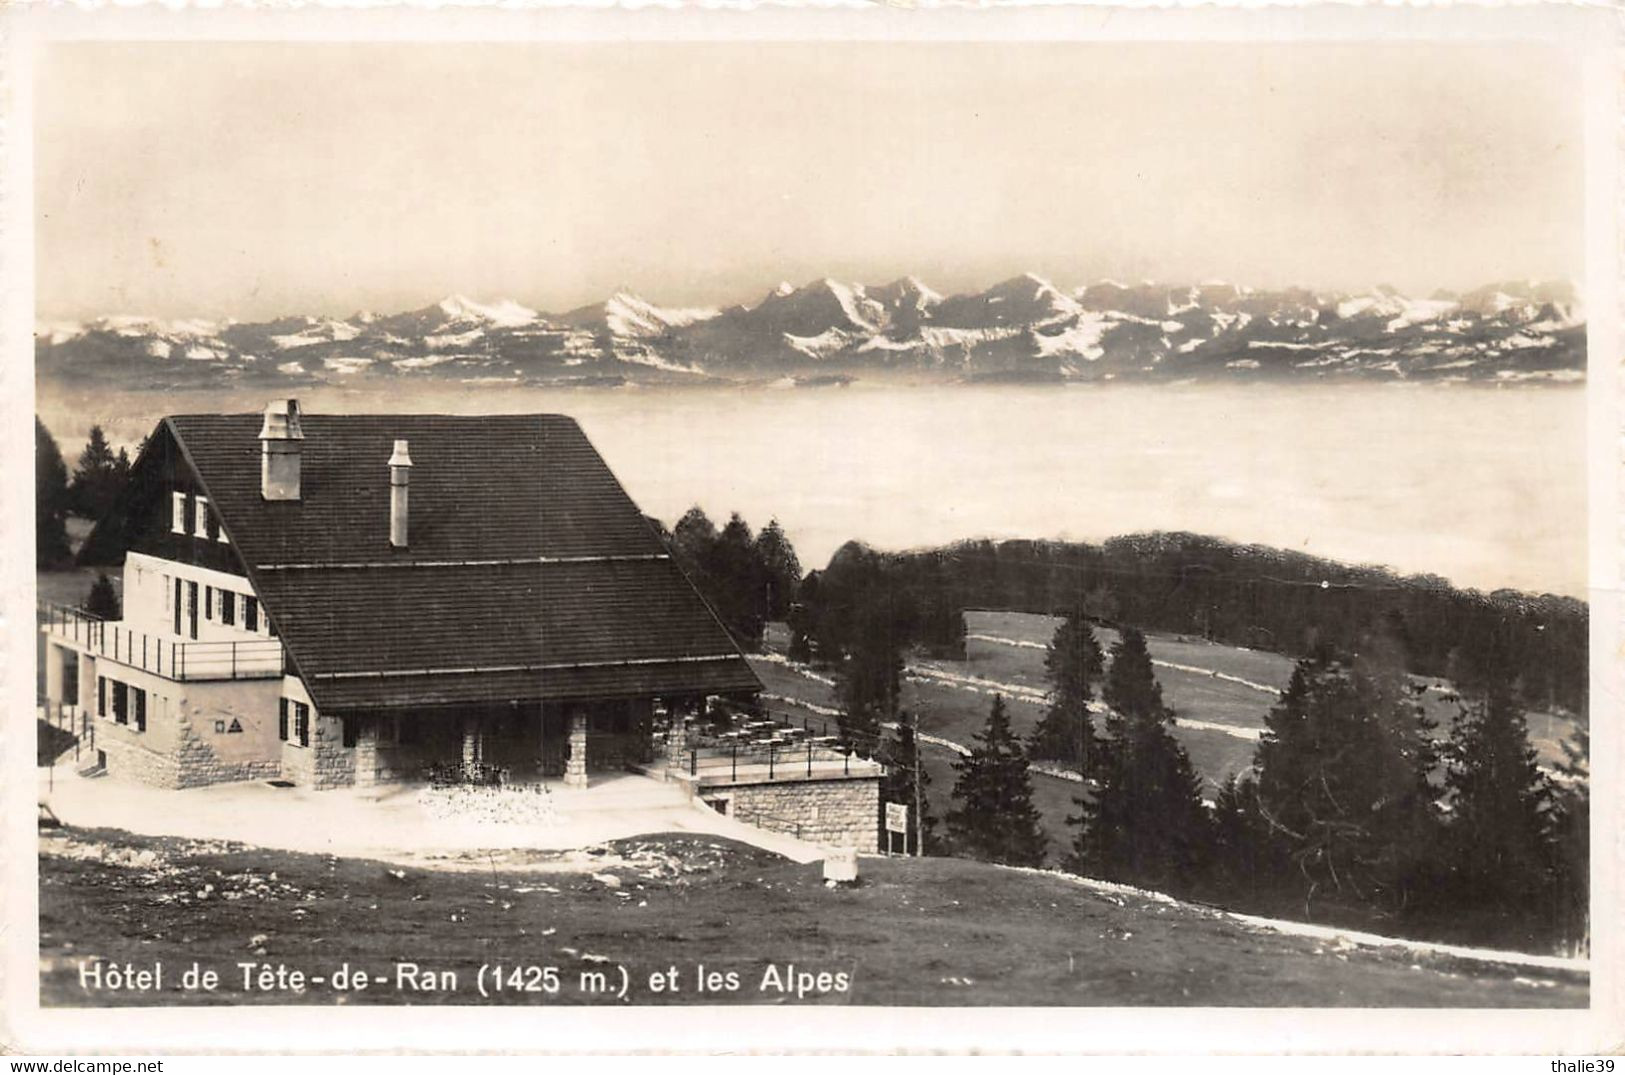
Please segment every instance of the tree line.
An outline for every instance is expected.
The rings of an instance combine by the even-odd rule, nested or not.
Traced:
[[[71,474],[58,443],[37,416],[35,430],[36,456],[36,566],[41,569],[59,569],[71,566],[73,558],[66,525],[69,515],[92,521],[99,520],[109,509],[130,474],[131,460],[124,447],[114,453],[100,425],[90,427],[86,443]]]
[[[789,613],[795,657],[835,665],[881,634],[941,656],[962,656],[965,607],[1059,615],[1075,608],[1104,623],[1119,622],[1302,658],[1318,651],[1351,652],[1378,635],[1399,652],[1408,673],[1446,678],[1477,694],[1508,672],[1518,694],[1535,705],[1564,708],[1584,719],[1589,681],[1588,610],[1584,602],[1564,596],[1458,589],[1437,576],[1402,576],[1378,567],[1344,565],[1306,555],[1185,533],[1159,533],[1115,538],[1098,545],[1071,542],[977,541],[922,551],[886,555],[851,542],[836,553],[825,570],[808,574]]]
[[[1029,763],[1040,758],[1078,765],[1085,782],[1067,824],[1074,835],[1064,865],[1083,874],[1270,913],[1382,926],[1395,931],[1527,948],[1580,948],[1589,942],[1588,738],[1583,731],[1566,748],[1567,760],[1550,773],[1542,770],[1527,737],[1524,697],[1504,673],[1463,696],[1446,735],[1438,739],[1410,678],[1382,653],[1340,654],[1325,646],[1297,662],[1289,687],[1271,710],[1250,770],[1229,779],[1209,806],[1185,751],[1172,733],[1178,717],[1162,698],[1142,632],[1126,626],[1106,662],[1086,617],[1075,611],[1058,627],[1045,655],[1052,703],[1026,742],[1012,734],[1002,699],[997,697],[973,751],[959,760],[945,842],[929,849],[1019,865],[1042,865],[1047,843],[1031,800]]]
[[[646,519],[695,588],[707,602],[736,644],[750,653],[761,650],[767,622],[785,620],[803,573],[794,549],[775,517],[757,535],[736,511],[720,531],[701,508],[694,505],[668,530],[659,519]]]

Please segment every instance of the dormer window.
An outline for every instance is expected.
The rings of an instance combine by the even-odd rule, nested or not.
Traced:
[[[203,496],[196,496],[194,512],[194,537],[209,539],[209,523],[208,498]]]
[[[186,517],[187,505],[187,494],[182,491],[173,491],[172,496],[172,509],[171,532],[183,535],[187,533]]]

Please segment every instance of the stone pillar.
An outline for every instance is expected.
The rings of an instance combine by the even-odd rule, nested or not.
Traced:
[[[67,699],[63,696],[65,675],[65,654],[62,647],[51,642],[47,641],[45,645],[45,697],[48,703],[57,706],[72,704],[75,700]]]
[[[566,786],[584,788],[588,786],[587,767],[587,715],[578,710],[571,714],[569,757],[567,761],[564,782]]]
[[[666,743],[666,764],[669,769],[687,772],[688,766],[686,719],[689,702],[673,700],[669,704],[669,722]]]
[[[475,776],[482,759],[482,739],[483,723],[477,718],[464,718],[462,726],[462,764],[465,775],[471,778]]]
[[[631,699],[626,703],[627,717],[627,725],[629,732],[626,756],[635,764],[646,765],[653,761],[652,734],[652,716],[653,702],[651,698]]]
[[[354,751],[355,783],[357,787],[376,787],[378,774],[378,763],[377,758],[379,735],[377,718],[357,718],[362,720],[357,729],[356,744]]]

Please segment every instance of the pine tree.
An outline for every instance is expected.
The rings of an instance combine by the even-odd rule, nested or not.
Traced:
[[[876,613],[868,617],[861,626],[857,637],[835,671],[835,686],[839,712],[837,719],[842,738],[863,756],[872,756],[878,749],[882,725],[896,721],[899,712],[903,663],[902,653],[888,618]]]
[[[819,608],[819,573],[815,571],[808,574],[798,586],[794,601],[787,611],[786,620],[790,633],[790,642],[787,655],[790,660],[809,664],[820,658],[812,640],[817,633],[816,620]]]
[[[975,737],[977,746],[954,764],[958,774],[952,795],[955,805],[945,819],[953,853],[1004,864],[1036,866],[1044,862],[1048,842],[1039,824],[1039,815],[1032,802],[1028,762],[1021,744],[1011,731],[1002,695],[996,695],[984,730]]]
[[[105,620],[116,620],[120,618],[120,601],[111,579],[106,573],[99,573],[88,593],[84,608],[91,614]]]
[[[69,507],[68,471],[56,441],[36,416],[35,429],[36,469],[36,566],[42,569],[60,568],[72,560],[64,521]]]
[[[1556,906],[1560,918],[1559,933],[1568,950],[1577,953],[1589,952],[1589,856],[1590,797],[1589,792],[1589,731],[1581,726],[1571,739],[1561,743],[1566,759],[1556,767],[1560,778],[1554,789],[1556,811],[1554,837],[1558,857]]]
[[[931,779],[921,764],[915,725],[917,720],[910,714],[901,714],[894,736],[885,743],[883,754],[886,773],[881,785],[882,821],[885,803],[901,803],[908,807],[909,817],[908,833],[903,841],[909,854],[930,854],[934,852],[936,820],[930,811],[928,791]]]
[[[1286,691],[1265,718],[1266,727],[1256,755],[1259,812],[1268,825],[1273,858],[1302,890],[1306,903],[1326,891],[1394,913],[1405,908],[1419,889],[1425,889],[1437,838],[1437,818],[1428,776],[1435,760],[1425,715],[1413,691],[1394,678],[1349,668],[1322,650],[1297,664]]]
[[[1050,707],[1030,737],[1029,752],[1032,757],[1055,760],[1086,773],[1095,736],[1089,706],[1093,698],[1093,685],[1103,672],[1104,656],[1091,627],[1080,611],[1073,611],[1058,626],[1046,651],[1045,668],[1050,688]]]
[[[123,481],[118,460],[99,425],[92,425],[86,446],[81,454],[72,479],[71,496],[73,510],[81,516],[98,520],[109,511]],[[126,456],[125,469],[129,465]]]
[[[1278,871],[1268,859],[1267,825],[1259,810],[1256,781],[1250,776],[1231,774],[1221,787],[1215,800],[1213,825],[1214,847],[1212,862],[1219,879],[1232,893],[1250,895],[1273,888]]]
[[[766,589],[763,574],[754,547],[754,538],[746,521],[737,513],[733,513],[707,554],[703,574],[711,579],[714,587],[711,597],[713,605],[737,644],[747,650],[758,650],[761,646],[766,620],[759,595]]]
[[[1503,917],[1527,918],[1532,905],[1553,887],[1555,865],[1553,791],[1537,765],[1535,749],[1529,743],[1525,715],[1505,678],[1492,682],[1484,698],[1463,707],[1454,721],[1445,753],[1447,764],[1445,783],[1449,817],[1445,840],[1458,898],[1493,910]]]
[[[708,598],[715,585],[707,573],[714,546],[718,540],[718,534],[714,525],[703,510],[697,505],[689,508],[672,529],[670,544],[677,562],[691,581]]]
[[[1126,627],[1115,646],[1102,697],[1111,709],[1106,721],[1106,738],[1097,747],[1092,798],[1076,801],[1082,811],[1070,821],[1078,825],[1072,865],[1092,876],[1162,887],[1180,887],[1193,881],[1207,862],[1211,840],[1210,820],[1201,799],[1198,780],[1184,750],[1170,732],[1174,714],[1163,702],[1142,632]]]
[[[801,566],[795,552],[777,519],[773,518],[757,536],[755,544],[755,556],[762,572],[764,587],[761,614],[765,620],[781,621],[786,618],[802,576]]]

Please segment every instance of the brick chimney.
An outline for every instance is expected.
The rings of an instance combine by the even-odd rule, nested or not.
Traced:
[[[388,461],[390,490],[390,542],[393,547],[404,548],[408,546],[408,514],[410,469],[412,465],[408,450],[408,441],[404,439],[395,439],[393,452]]]
[[[274,401],[267,405],[259,437],[262,447],[262,498],[271,501],[299,501],[301,496],[301,443],[304,438],[300,423],[300,409],[296,399]]]

